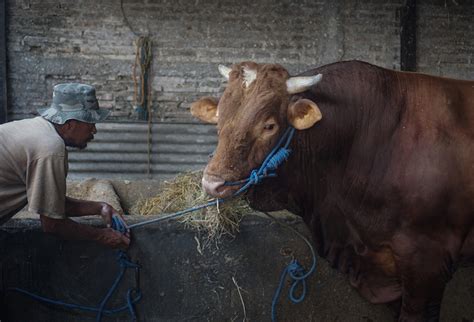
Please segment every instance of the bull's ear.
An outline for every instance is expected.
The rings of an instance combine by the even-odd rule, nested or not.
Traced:
[[[300,99],[295,102],[290,104],[287,113],[288,120],[291,125],[295,128],[299,130],[307,129],[311,127],[316,123],[321,120],[322,116],[321,112],[317,104],[310,100],[306,99]]]
[[[192,115],[207,123],[217,124],[218,117],[217,115],[217,111],[218,99],[211,97],[205,97],[193,103],[190,108]]]

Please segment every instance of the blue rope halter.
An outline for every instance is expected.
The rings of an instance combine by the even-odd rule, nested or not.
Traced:
[[[276,170],[280,164],[287,160],[292,150],[288,148],[292,138],[295,132],[295,128],[291,127],[288,127],[280,138],[276,145],[272,150],[267,156],[263,162],[258,170],[252,170],[248,178],[243,180],[232,182],[227,182],[224,184],[230,186],[239,185],[243,185],[233,196],[238,195],[247,190],[250,186],[258,184],[265,178],[270,177],[277,177]]]

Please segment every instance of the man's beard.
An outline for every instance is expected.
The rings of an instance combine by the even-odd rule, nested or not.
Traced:
[[[83,149],[87,147],[88,141],[85,142],[81,144],[82,143],[76,143],[71,141],[67,141],[65,142],[66,146],[80,149]]]

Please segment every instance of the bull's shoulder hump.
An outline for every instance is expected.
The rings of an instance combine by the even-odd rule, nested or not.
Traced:
[[[356,60],[350,60],[346,61],[342,61],[336,62],[321,66],[312,68],[299,74],[294,76],[309,76],[318,74],[335,73],[341,73],[341,74],[350,72],[352,73],[355,71],[383,70],[391,72],[396,72],[394,71],[377,66],[364,61]]]

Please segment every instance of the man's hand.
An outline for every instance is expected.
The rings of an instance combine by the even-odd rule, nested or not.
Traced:
[[[100,215],[107,226],[106,230],[79,224],[72,221],[64,221],[61,228],[57,227],[53,229],[47,224],[52,220],[45,219],[48,229],[44,231],[57,232],[62,232],[61,236],[68,239],[87,239],[97,241],[104,245],[115,248],[126,249],[130,243],[130,230],[124,220],[122,214],[107,203],[103,202],[90,201],[82,200],[66,197],[66,213],[68,217],[78,217],[94,215]],[[111,228],[114,220],[119,221],[120,228],[125,228],[125,232],[120,232]],[[74,225],[75,230],[68,226]]]
[[[130,236],[128,232],[124,234],[111,228],[100,228],[78,223],[68,218],[62,219],[55,219],[42,215],[40,215],[43,231],[45,232],[54,234],[62,238],[72,240],[91,240],[96,241],[106,246],[125,250],[130,244]]]
[[[129,247],[130,243],[130,239],[129,232],[127,236],[127,234],[122,234],[122,233],[111,228],[104,228],[106,229],[101,229],[101,233],[97,241],[104,245],[112,248],[116,248],[120,249],[125,250]]]
[[[121,213],[120,213],[107,203],[103,202],[102,205],[101,209],[100,214],[109,229],[110,228],[112,227],[113,217],[120,221],[122,226],[123,225],[126,229],[125,236],[127,236],[130,240],[130,230],[125,222],[125,221]]]

